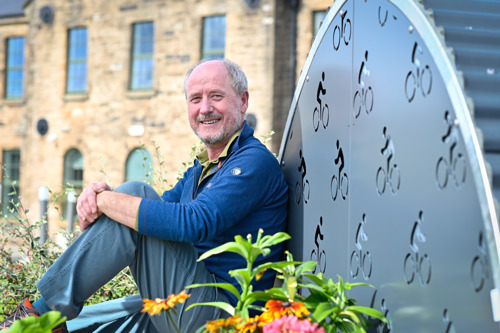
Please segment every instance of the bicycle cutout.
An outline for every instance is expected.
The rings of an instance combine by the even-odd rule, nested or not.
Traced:
[[[426,242],[426,238],[421,229],[423,218],[423,212],[420,210],[418,220],[414,224],[411,234],[410,241],[410,247],[414,253],[408,253],[404,260],[404,273],[407,284],[411,284],[417,276],[423,286],[429,284],[431,279],[431,261],[427,254],[421,255],[419,249],[417,242],[423,243]]]
[[[466,177],[466,170],[467,170],[465,158],[462,153],[455,151],[458,144],[459,136],[457,128],[458,126],[458,121],[452,119],[449,111],[445,111],[445,122],[448,127],[446,134],[442,138],[442,142],[446,144],[450,144],[448,159],[442,156],[438,160],[436,168],[436,179],[440,189],[447,187],[449,179],[452,178],[455,186],[458,190],[465,183]]]
[[[392,329],[391,320],[390,316],[391,317],[389,308],[387,306],[385,298],[382,298],[380,304],[380,311],[388,321],[389,322],[385,323],[378,319],[374,321],[372,319],[371,322],[372,326],[375,328],[377,333],[390,333]],[[378,291],[376,289],[371,299],[370,306],[371,308],[375,308],[375,305]]]
[[[443,333],[455,333],[456,331],[453,322],[449,317],[448,313],[448,309],[445,308],[443,312],[443,323],[445,324],[446,328],[445,332]]]
[[[315,261],[318,263],[317,264],[312,271],[313,275],[314,274],[316,273],[316,269],[319,268],[320,273],[325,273],[326,269],[326,252],[322,249],[320,249],[320,247],[319,240],[323,241],[324,237],[323,233],[321,231],[321,227],[323,223],[323,219],[324,218],[320,217],[320,224],[318,224],[316,230],[315,235],[315,239],[314,241],[316,245],[316,248],[312,250],[310,258],[311,261]]]
[[[366,214],[363,214],[361,223],[359,225],[356,233],[355,244],[357,250],[353,251],[350,258],[350,269],[352,278],[357,278],[361,274],[366,281],[371,277],[373,265],[372,264],[372,259],[371,255],[369,251],[364,251],[361,242],[366,242],[368,239],[368,237],[364,230],[366,223]]]
[[[387,186],[390,187],[393,194],[397,193],[400,187],[401,181],[401,173],[398,165],[392,162],[394,155],[394,145],[391,136],[387,132],[387,127],[383,127],[383,135],[386,141],[385,146],[381,150],[382,156],[387,155],[385,168],[381,167],[377,170],[376,179],[376,185],[379,196],[385,192]]]
[[[319,109],[317,105],[313,112],[313,127],[315,132],[317,132],[321,123],[325,130],[329,123],[329,108],[327,103],[323,105],[321,97],[326,94],[326,89],[322,86],[325,79],[325,74],[326,73],[322,72],[321,80],[318,85],[317,94],[317,101],[319,105]]]
[[[383,27],[384,27],[387,22],[389,14],[389,12],[386,8],[385,13],[385,15],[384,15],[381,14],[382,10],[382,6],[379,6],[378,11],[378,21],[380,26]],[[391,15],[393,19],[393,20],[397,20],[397,18],[395,15]],[[382,17],[383,16],[383,19]]]
[[[299,150],[299,157],[301,162],[298,168],[298,172],[301,173],[301,181],[297,181],[296,183],[295,190],[295,200],[297,204],[299,204],[302,198],[305,204],[307,204],[310,196],[310,187],[309,182],[306,178],[305,180],[306,174],[306,165],[304,157],[302,153],[302,150]]]
[[[332,199],[335,201],[340,191],[342,199],[345,200],[347,196],[348,192],[348,178],[346,172],[342,173],[344,166],[344,156],[342,148],[340,145],[339,140],[337,140],[336,145],[338,152],[338,156],[334,161],[334,165],[339,166],[338,170],[338,174],[334,174],[331,180],[330,189]]]
[[[373,90],[371,86],[365,87],[364,77],[368,77],[370,75],[370,71],[366,67],[366,63],[368,60],[368,51],[365,51],[365,57],[364,61],[362,61],[358,75],[358,86],[359,88],[356,92],[353,99],[353,113],[355,118],[359,117],[363,108],[365,110],[366,114],[370,114],[372,112],[374,103],[374,95]]]
[[[406,77],[405,84],[405,93],[408,100],[410,103],[415,97],[417,89],[421,91],[423,98],[429,95],[431,91],[432,87],[432,72],[430,69],[429,65],[422,66],[417,54],[424,54],[421,48],[416,41],[412,52],[411,61],[414,66],[414,69],[409,71]]]
[[[483,238],[483,234],[481,231],[479,234],[479,242],[478,246],[480,254],[474,257],[471,266],[471,279],[473,288],[476,293],[480,292],[483,288],[485,284],[486,280],[489,276],[489,273],[487,259],[487,251],[485,242]]]
[[[351,38],[352,26],[351,21],[348,17],[346,20],[346,17],[347,11],[343,12],[341,11],[340,15],[341,19],[341,24],[334,27],[333,36],[333,45],[335,52],[339,49],[342,38],[343,39],[346,46],[348,45]]]

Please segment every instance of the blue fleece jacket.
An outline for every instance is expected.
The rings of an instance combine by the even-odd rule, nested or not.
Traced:
[[[200,255],[208,250],[230,241],[237,235],[245,237],[250,233],[255,240],[261,227],[266,235],[285,230],[287,207],[287,196],[288,188],[277,159],[262,143],[253,136],[253,129],[245,124],[240,135],[231,146],[226,157],[198,186],[198,181],[202,171],[200,163],[196,160],[193,167],[189,168],[173,189],[163,193],[161,201],[142,199],[138,214],[138,233],[167,240],[193,243]],[[231,278],[227,271],[247,267],[244,259],[234,253],[223,253],[204,260],[206,267],[216,278],[218,282],[228,282],[240,289],[235,279]],[[254,289],[262,290],[272,287],[275,275],[268,271],[259,281],[254,283]],[[264,258],[260,255],[255,265],[268,261],[280,261],[282,246],[275,246],[269,255]],[[234,306],[237,299],[227,292]]]

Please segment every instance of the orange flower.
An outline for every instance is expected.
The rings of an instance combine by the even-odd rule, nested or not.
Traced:
[[[174,307],[177,303],[184,303],[186,299],[190,297],[190,294],[186,294],[186,290],[183,290],[182,292],[176,295],[174,294],[169,295],[167,299],[156,298],[155,300],[143,299],[144,303],[143,310],[142,308],[141,312],[147,312],[151,315],[156,315],[163,310],[167,310]]]
[[[147,312],[151,315],[156,315],[162,311],[163,310],[167,310],[169,307],[164,299],[158,298],[154,299],[156,300],[143,299],[144,303],[143,310],[142,308],[141,312]]]
[[[190,297],[190,294],[186,294],[186,290],[183,290],[182,292],[176,295],[174,294],[168,296],[167,301],[167,305],[171,308],[173,308],[175,305],[176,304],[184,303],[186,299]]]
[[[207,326],[206,324],[206,329],[209,333],[213,333],[224,332],[228,330],[226,329],[230,329],[239,330],[238,326],[244,318],[240,318],[236,315],[237,316],[226,318],[228,319],[220,319],[212,321],[208,321]],[[220,329],[225,329],[223,330]]]
[[[258,315],[253,318],[249,318],[249,320],[245,323],[241,324],[239,327],[239,333],[253,333],[257,332],[259,321],[259,317]]]
[[[266,311],[260,315],[260,326],[273,321],[273,320],[278,319],[285,315],[294,315],[300,319],[304,318],[311,313],[307,309],[303,303],[299,302],[285,302],[277,300],[270,300],[265,304]]]

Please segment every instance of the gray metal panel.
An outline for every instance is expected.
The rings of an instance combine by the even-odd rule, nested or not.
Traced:
[[[474,113],[476,125],[482,130],[484,137],[484,149],[486,153],[485,158],[491,164],[493,172],[493,191],[497,200],[500,200],[500,64],[500,2],[496,1],[448,0],[424,0],[425,7],[433,10],[433,14],[436,24],[444,28],[445,38],[447,45],[453,48],[458,69],[463,72],[465,80],[465,89],[467,93],[474,101]]]
[[[497,291],[499,269],[498,254],[499,229],[481,150],[460,84],[438,37],[417,4],[406,1],[337,1],[333,5],[313,45],[296,90],[280,154],[284,173],[290,187],[289,230],[294,238],[289,245],[298,260],[318,260],[317,270],[333,277],[339,274],[351,282],[367,282],[377,287],[354,290],[352,294],[362,304],[379,308],[392,321],[389,327],[375,326],[378,331],[391,330],[404,332],[457,331],[497,332],[499,327],[493,318],[490,290]]]

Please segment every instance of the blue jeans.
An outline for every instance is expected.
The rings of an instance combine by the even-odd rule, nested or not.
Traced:
[[[172,324],[165,312],[155,316],[140,312],[143,304],[142,299],[166,298],[171,294],[177,294],[190,284],[215,282],[215,278],[206,268],[203,262],[197,262],[198,253],[192,244],[163,240],[138,234],[137,232],[102,215],[98,220],[82,233],[49,269],[37,285],[47,305],[68,318],[68,329],[73,332],[173,332]],[[176,305],[177,316],[173,316],[182,332],[194,332],[207,321],[228,316],[221,309],[209,306],[197,306],[185,312],[186,307],[193,303],[217,301],[228,302],[227,296],[215,287],[193,288],[187,292],[191,294],[184,304]],[[91,306],[83,307],[85,301],[102,286],[128,265],[141,294]],[[119,186],[115,191],[157,200],[162,199],[153,188],[145,183],[134,181]]]

